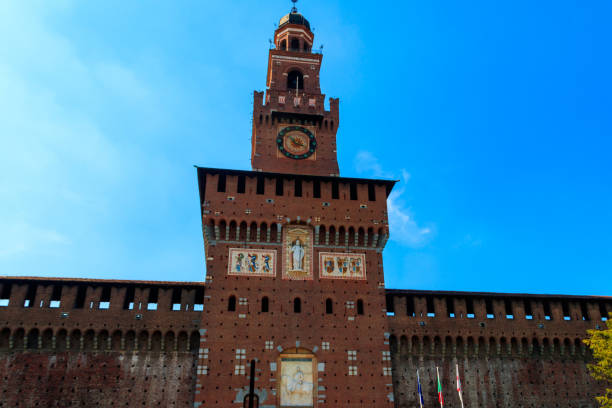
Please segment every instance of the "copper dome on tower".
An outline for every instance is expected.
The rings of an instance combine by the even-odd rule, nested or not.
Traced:
[[[305,26],[310,31],[310,24],[306,18],[301,14],[294,9],[288,14],[282,17],[279,22],[279,28],[287,24],[292,24],[301,25]]]

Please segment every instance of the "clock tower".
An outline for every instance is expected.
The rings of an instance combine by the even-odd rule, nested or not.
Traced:
[[[269,51],[266,92],[254,92],[251,171],[197,167],[202,216],[207,275],[198,362],[195,407],[244,407],[251,379],[261,408],[308,407],[393,407],[393,391],[382,256],[388,233],[386,200],[395,181],[339,177],[336,149],[336,134],[339,122],[338,99],[330,98],[328,111],[319,84],[322,55],[312,50],[314,37],[307,19],[294,8],[280,22],[274,36],[274,48]],[[250,379],[251,360],[256,364],[255,378]]]
[[[334,176],[339,176],[336,149],[336,133],[339,122],[338,99],[329,98],[329,110],[325,110],[325,95],[321,93],[319,76],[323,55],[319,52],[313,52],[314,35],[311,30],[308,20],[294,9],[281,19],[274,35],[274,47],[269,52],[265,99],[263,92],[254,92],[254,99],[252,149],[252,168],[256,171]]]

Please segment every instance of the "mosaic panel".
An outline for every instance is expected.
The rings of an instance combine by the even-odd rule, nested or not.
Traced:
[[[345,253],[321,252],[319,253],[320,279],[341,279],[362,280],[366,280],[366,271],[365,254]]]
[[[263,250],[239,248],[229,248],[229,254],[228,275],[253,276],[257,276],[274,277],[276,273],[276,250]]]

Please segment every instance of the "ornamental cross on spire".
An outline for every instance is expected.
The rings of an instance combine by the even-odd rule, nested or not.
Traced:
[[[298,10],[297,9],[296,4],[298,0],[291,0],[293,4],[292,10],[291,10],[293,13],[297,13]]]

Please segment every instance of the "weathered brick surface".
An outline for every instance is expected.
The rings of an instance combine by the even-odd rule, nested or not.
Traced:
[[[0,352],[0,376],[3,380],[0,386],[0,407],[168,407],[193,407],[193,399],[196,379],[195,354],[188,352],[153,353],[149,352],[126,353],[118,352],[67,352],[23,351],[21,352]]]
[[[192,406],[195,390],[197,353],[199,348],[201,311],[194,311],[194,306],[203,302],[202,284],[187,283],[121,281],[5,277],[0,279],[0,351],[0,407],[99,407],[119,406],[142,407],[183,407]]]
[[[463,385],[465,407],[571,407],[582,408],[595,406],[594,396],[602,393],[603,385],[596,382],[589,376],[586,364],[591,359],[588,350],[582,342],[588,329],[603,328],[608,311],[612,310],[612,300],[606,297],[529,295],[484,293],[389,290],[387,294],[387,307],[392,315],[388,317],[394,373],[394,388],[396,407],[412,407],[418,405],[416,372],[419,368],[426,401],[437,401],[435,367],[439,366],[446,398],[450,406],[459,406],[455,377],[455,364],[458,364]]]

